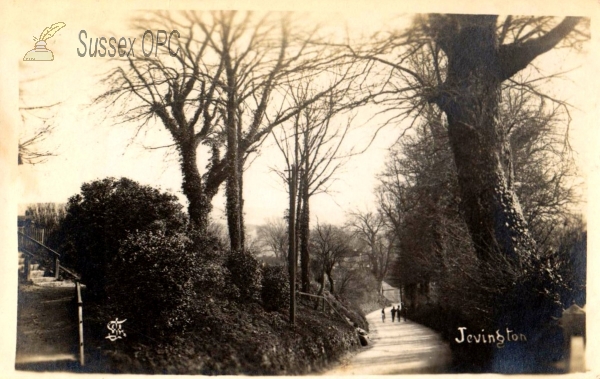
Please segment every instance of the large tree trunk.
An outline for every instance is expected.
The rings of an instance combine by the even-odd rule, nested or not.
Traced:
[[[440,28],[433,36],[447,56],[448,64],[447,76],[438,95],[430,100],[438,104],[447,117],[449,140],[455,159],[462,202],[461,207],[478,255],[482,259],[489,261],[489,257],[500,255],[517,262],[536,251],[535,243],[530,235],[518,201],[512,188],[512,167],[507,137],[501,125],[498,125],[498,106],[501,94],[501,83],[529,65],[536,57],[552,49],[575,28],[580,18],[567,17],[557,26],[540,37],[521,43],[513,43],[500,46],[497,35],[497,16],[482,16],[457,15],[436,17],[435,21]]]
[[[310,233],[310,210],[309,206],[310,196],[309,180],[310,166],[309,141],[309,129],[307,125],[303,132],[304,154],[304,168],[302,174],[301,196],[303,205],[301,217],[300,231],[301,259],[302,277],[301,275],[302,290],[307,293],[310,292],[310,275],[309,271],[310,257],[309,245]]]
[[[238,167],[239,169],[238,175],[239,189],[239,198],[238,203],[239,207],[238,211],[239,223],[240,243],[240,247],[243,251],[247,245],[245,245],[246,239],[244,217],[244,212],[243,183],[243,162],[240,162]],[[242,133],[239,130],[238,133]]]
[[[212,196],[207,195],[204,190],[202,180],[196,162],[196,145],[191,142],[187,144],[181,144],[179,150],[181,155],[181,159],[180,163],[183,177],[182,188],[184,194],[189,201],[188,210],[191,223],[201,231],[205,231],[208,226],[208,221],[209,215],[212,209],[212,203],[211,205]]]
[[[226,199],[226,210],[230,243],[230,249],[233,251],[238,251],[242,249],[241,224],[240,213],[240,185],[239,181],[240,175],[239,142],[238,127],[239,122],[236,122],[236,112],[237,106],[235,89],[236,83],[235,74],[231,65],[230,57],[226,53],[225,58],[225,62],[227,77],[227,96],[225,124],[227,139],[227,150],[226,154],[227,164]]]
[[[244,214],[243,210],[244,208],[243,185],[244,161],[243,157],[244,155],[243,151],[240,151],[239,146],[239,141],[238,144],[238,163],[237,167],[238,189],[238,221],[240,244],[239,248],[244,251],[245,247],[245,233]],[[242,135],[242,131],[241,122],[237,122],[238,126],[237,135],[238,139],[240,139]]]
[[[500,98],[502,75],[496,30],[496,16],[476,16],[469,19],[468,26],[464,26],[455,36],[452,49],[448,53],[448,74],[445,86],[450,89],[453,95],[443,97],[439,104],[447,116],[449,139],[455,160],[458,176],[463,213],[479,257],[484,260],[499,254],[515,262],[527,254],[533,253],[535,249],[534,241],[530,236],[518,200],[509,185],[503,162],[503,156],[505,152],[505,140],[501,126],[497,124],[498,106]]]
[[[226,190],[226,209],[230,242],[230,247],[232,251],[238,251],[242,249],[241,227],[240,210],[240,188],[238,168],[237,149],[237,143],[236,138],[237,132],[234,126],[233,131],[229,130],[229,133],[233,136],[228,136],[228,142],[227,161],[228,159]]]

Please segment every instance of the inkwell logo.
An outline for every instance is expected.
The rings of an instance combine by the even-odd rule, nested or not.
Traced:
[[[39,38],[34,37],[34,41],[36,41],[34,49],[27,52],[23,59],[25,61],[53,61],[54,57],[52,52],[46,48],[47,43],[45,42],[57,33],[61,29],[67,25],[63,22],[58,22],[48,27],[46,27],[41,34]]]

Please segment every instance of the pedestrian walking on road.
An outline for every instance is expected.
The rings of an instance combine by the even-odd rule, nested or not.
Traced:
[[[386,307],[382,308],[382,313],[381,311],[382,315],[382,322],[385,322],[385,308]]]
[[[397,312],[394,306],[393,306],[391,310],[392,323],[393,322],[395,321],[396,314]]]

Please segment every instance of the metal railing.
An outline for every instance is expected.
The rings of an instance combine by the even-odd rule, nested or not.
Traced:
[[[63,266],[60,265],[60,254],[54,250],[19,230],[18,233],[18,247],[19,251],[23,252],[25,260],[24,265],[26,280],[30,280],[31,264],[32,259],[38,259],[42,261],[51,261],[51,271],[54,275],[54,279],[58,279],[61,271],[66,273],[71,277],[75,279],[80,279],[79,275]]]

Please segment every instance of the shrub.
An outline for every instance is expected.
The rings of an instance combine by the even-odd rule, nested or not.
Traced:
[[[108,178],[83,184],[80,193],[70,198],[67,207],[67,213],[59,231],[61,249],[64,253],[64,261],[67,266],[74,267],[79,272],[91,295],[98,297],[102,295],[108,272],[108,265],[117,254],[120,243],[128,234],[138,231],[163,229],[167,234],[177,232],[186,222],[185,215],[181,212],[182,207],[174,195],[163,193],[149,186],[145,186],[126,178],[117,179]]]
[[[169,335],[173,332],[184,331],[195,319],[207,302],[211,302],[211,296],[223,293],[226,289],[227,270],[220,264],[211,259],[205,259],[188,237],[181,233],[167,235],[163,230],[132,233],[123,242],[118,254],[111,263],[108,275],[107,297],[111,299],[111,305],[119,318],[129,320],[128,324],[135,327],[137,331],[153,335],[153,338]],[[206,249],[212,248],[211,241],[207,240],[204,245]]]
[[[262,275],[259,262],[249,251],[230,251],[227,256],[226,266],[231,275],[231,282],[239,291],[239,296],[236,296],[236,300],[241,300],[244,302],[259,302],[261,299],[261,287]]]
[[[205,260],[211,260],[219,263],[225,265],[227,258],[227,254],[223,254],[226,249],[219,236],[210,231],[202,231],[196,228],[193,224],[189,224],[185,234],[192,240],[193,250]]]
[[[262,290],[261,295],[263,306],[267,311],[276,311],[288,309],[290,300],[290,293],[289,276],[287,270],[284,266],[265,266],[262,271]]]

